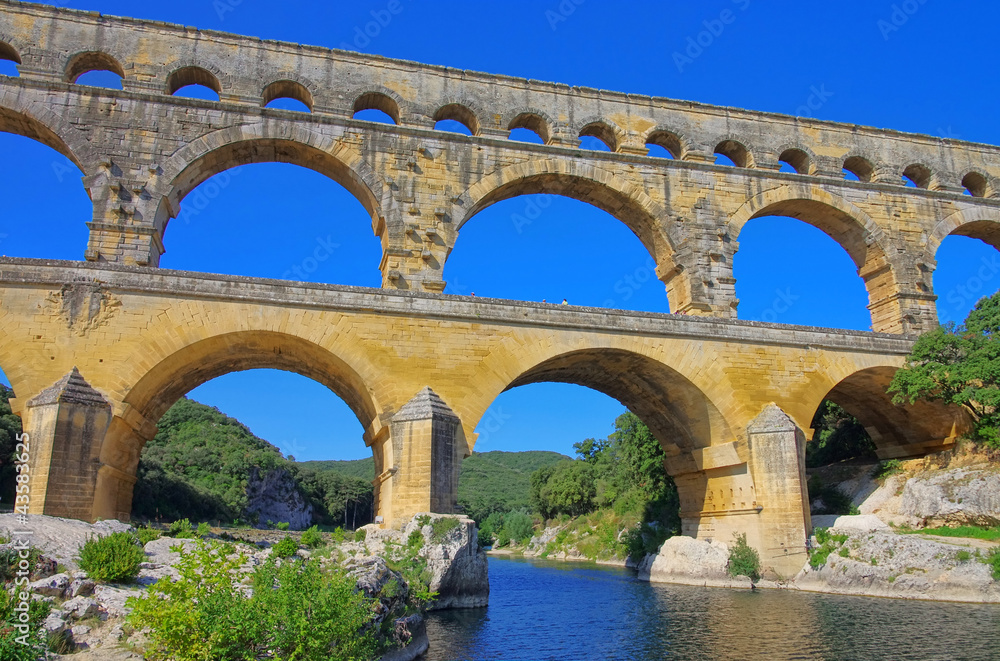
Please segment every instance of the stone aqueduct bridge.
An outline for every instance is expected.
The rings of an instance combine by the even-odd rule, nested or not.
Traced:
[[[83,518],[128,517],[138,454],[164,411],[187,390],[225,372],[256,367],[290,369],[325,383],[353,407],[376,458],[378,509],[391,522],[419,510],[451,511],[461,459],[474,447],[473,429],[493,399],[506,388],[543,380],[584,384],[615,397],[643,418],[662,442],[682,496],[685,531],[700,537],[723,537],[742,529],[779,571],[796,569],[808,520],[802,475],[803,433],[824,396],[841,403],[864,422],[884,457],[914,455],[944,446],[968,423],[954,412],[928,407],[895,408],[883,391],[916,332],[936,323],[932,278],[937,247],[950,234],[973,236],[1000,247],[1000,148],[980,144],[491,75],[31,4],[0,2],[0,58],[18,63],[19,77],[0,77],[0,129],[39,140],[77,163],[94,206],[84,263],[0,259],[0,362],[19,396],[13,404],[33,438],[31,510]],[[383,247],[381,291],[168,272],[155,268],[187,195],[207,178],[239,164],[282,161],[314,169],[344,185],[366,208]],[[542,192],[566,195],[606,210],[634,231],[654,259],[675,317],[444,297],[443,267],[463,225],[486,207],[513,196]],[[733,257],[743,224],[762,215],[790,215],[825,231],[849,253],[868,289],[874,334],[783,327],[737,322]],[[82,73],[109,69],[123,77],[123,91],[76,85]],[[189,83],[211,87],[220,101],[181,99],[172,94]],[[515,143],[506,138],[513,128],[533,129],[546,144]],[[265,108],[279,96],[299,99],[310,113]],[[382,109],[395,126],[353,119],[364,109]],[[460,121],[472,136],[433,130],[442,118]],[[611,152],[579,150],[580,136],[596,136]],[[673,159],[647,157],[647,144],[665,146]],[[737,167],[715,165],[716,153],[729,157]],[[778,172],[783,161],[797,173]]]

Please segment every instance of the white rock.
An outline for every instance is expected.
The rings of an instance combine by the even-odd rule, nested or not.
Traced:
[[[121,617],[129,614],[132,610],[125,605],[128,598],[134,596],[141,596],[145,591],[141,589],[135,588],[134,589],[99,585],[95,588],[94,597],[100,604],[102,609],[111,617]]]
[[[60,633],[66,630],[68,625],[65,619],[65,614],[60,611],[51,611],[43,624],[44,631],[54,634]]]
[[[698,584],[709,582],[731,580],[727,573],[728,557],[728,547],[723,543],[716,541],[709,542],[685,536],[674,536],[665,541],[657,554],[647,556],[638,567],[639,579],[654,582],[688,582]]]
[[[60,597],[64,595],[71,584],[69,576],[63,572],[49,577],[32,582],[29,586],[31,592],[43,595],[55,597]]]
[[[92,594],[96,585],[95,581],[88,578],[74,578],[68,589],[68,595],[71,597],[84,596],[88,596]]]
[[[864,531],[887,530],[891,528],[877,516],[870,514],[863,514],[861,515],[848,515],[836,516],[830,527],[839,530]]]
[[[17,517],[13,514],[0,514],[0,533],[6,533],[13,530],[32,530],[31,545],[40,549],[44,555],[71,569],[77,569],[78,550],[88,538],[95,536],[104,536],[114,532],[131,530],[130,525],[117,521],[102,521],[92,524],[76,520],[40,515],[29,515],[27,524],[18,523]]]
[[[180,553],[171,549],[177,547],[181,547],[187,550],[193,549],[196,545],[196,540],[190,539],[177,539],[166,537],[162,537],[149,542],[143,547],[148,559],[144,565],[152,568],[156,568],[152,566],[172,565],[180,560]]]
[[[88,597],[77,597],[68,600],[62,604],[61,609],[68,614],[74,619],[82,619],[88,617],[95,616],[100,613],[100,607],[97,601]]]
[[[71,631],[74,637],[83,636],[87,635],[91,631],[91,627],[84,625],[76,625],[72,627]]]

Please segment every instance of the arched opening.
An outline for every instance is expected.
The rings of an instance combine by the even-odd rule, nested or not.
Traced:
[[[799,199],[754,203],[748,211],[738,212],[729,232],[739,243],[739,251],[733,259],[740,318],[776,323],[786,323],[870,331],[873,321],[868,305],[874,302],[866,291],[877,291],[880,285],[892,285],[892,273],[877,266],[885,262],[885,253],[864,220],[851,214],[851,210],[838,207],[836,200],[821,202],[804,196]],[[862,280],[857,274],[877,270],[883,280]],[[747,226],[741,225],[744,214],[754,221]]]
[[[110,89],[123,89],[123,82],[125,75],[124,68],[116,59],[105,53],[98,51],[89,51],[74,55],[67,64],[65,71],[65,78],[66,82],[96,87],[102,87]]]
[[[1000,219],[994,221],[984,220],[967,223],[959,227],[941,241],[935,254],[936,266],[933,275],[933,282],[938,318],[941,324],[953,323],[959,326],[981,298],[992,295],[1000,289]]]
[[[927,189],[931,182],[931,171],[926,166],[919,164],[911,164],[904,169],[902,173],[902,179],[905,186],[914,187]]]
[[[612,519],[615,512],[620,529],[635,528],[638,524],[669,525],[679,532],[681,511],[697,512],[705,499],[704,481],[686,479],[674,485],[668,476],[698,471],[688,452],[710,445],[714,437],[729,431],[717,409],[694,384],[665,364],[629,351],[605,348],[574,350],[544,358],[508,383],[478,421],[475,452],[487,453],[501,449],[538,449],[534,445],[524,446],[523,438],[551,437],[537,428],[564,419],[550,414],[555,410],[578,411],[584,422],[573,441],[574,431],[551,430],[563,443],[543,445],[545,450],[577,456],[575,467],[564,460],[531,479],[542,492],[532,491],[532,504],[539,507],[532,513],[543,520],[555,514],[579,515],[597,509],[596,517]],[[607,451],[616,440],[629,434],[646,435],[640,442],[645,444],[646,469],[663,470],[658,477],[668,489],[657,497],[642,489],[648,480],[637,475],[625,480],[617,480],[618,463],[628,463],[630,448]],[[559,499],[573,510],[583,501],[583,507],[576,511],[543,511],[554,503],[545,501],[546,483],[566,473],[588,473],[575,483],[589,491],[576,500]],[[615,433],[600,441],[602,420],[625,413],[615,421]],[[487,509],[466,491],[466,497],[480,515]],[[496,457],[495,461],[510,462],[511,458]],[[535,419],[548,414],[546,422]],[[660,456],[652,460],[650,450]],[[552,458],[543,456],[535,459],[545,461]],[[611,419],[603,422],[607,431]]]
[[[918,401],[911,405],[894,405],[887,390],[897,368],[885,366],[864,369],[843,378],[823,398],[838,405],[861,424],[874,446],[877,457],[881,459],[917,456],[943,449],[970,428],[968,416],[959,408],[937,403]]]
[[[92,203],[81,181],[83,175],[66,143],[50,129],[34,119],[0,107],[0,152],[5,156],[0,162],[0,191],[5,193],[3,207],[0,211],[0,256],[76,260],[82,259],[88,241],[87,221],[94,215]]]
[[[717,156],[715,164],[728,165],[744,168],[753,167],[752,158],[748,149],[741,143],[734,140],[724,140],[716,146],[714,152]]]
[[[324,490],[343,481],[321,475],[333,467],[322,461],[338,456],[351,459],[371,456],[361,437],[375,416],[375,405],[355,370],[320,346],[295,337],[273,332],[245,332],[220,335],[189,345],[162,360],[132,387],[125,400],[150,423],[159,423],[157,437],[143,441],[120,425],[113,425],[105,443],[126,447],[143,446],[133,498],[133,511],[141,518],[175,518],[178,505],[197,512],[206,520],[238,518],[249,523],[266,524],[268,500],[284,500],[296,518],[291,527],[302,528],[312,523],[308,505],[331,518],[341,517],[339,510],[331,512]],[[356,500],[371,507],[371,480],[354,480],[368,485],[367,494],[356,494]],[[182,396],[186,395],[234,415],[236,421]],[[272,497],[253,497],[266,484]],[[302,460],[320,460],[319,464],[299,465]],[[103,485],[98,481],[98,503]]]
[[[305,112],[313,112],[313,94],[303,85],[295,81],[286,79],[273,82],[266,86],[262,92],[262,106],[267,108]]]
[[[550,129],[546,120],[538,114],[529,112],[525,112],[518,115],[509,123],[508,128],[510,132],[509,137],[511,140],[541,144],[547,144],[551,137]]]
[[[21,64],[21,59],[17,50],[7,43],[0,41],[0,75],[15,77],[19,76],[18,65]]]
[[[398,104],[392,97],[380,92],[366,92],[357,98],[353,107],[353,118],[381,123],[398,125],[400,120],[400,113]]]
[[[167,93],[174,96],[214,101],[219,101],[222,89],[221,84],[216,75],[206,69],[195,66],[188,66],[177,70],[170,74],[167,80]]]
[[[619,140],[615,129],[610,125],[604,122],[598,121],[585,125],[579,133],[581,149],[616,152],[618,150]]]
[[[161,267],[290,280],[376,287],[381,286],[381,243],[371,230],[371,214],[351,191],[340,184],[340,172],[316,166],[322,161],[305,161],[314,170],[297,164],[304,162],[296,157],[285,162],[254,163],[226,169],[186,190],[179,216],[171,222],[164,239],[167,249],[160,262]]]
[[[450,293],[471,293],[558,304],[565,298],[570,304],[667,312],[657,270],[667,269],[673,250],[657,219],[659,212],[650,200],[637,197],[629,190],[614,187],[616,182],[602,183],[589,171],[580,175],[551,172],[546,164],[538,164],[536,173],[516,177],[497,187],[493,177],[468,190],[472,203],[457,222],[459,253],[453,252],[444,266]],[[484,268],[484,262],[495,259],[494,272]],[[529,235],[539,242],[537,249],[524,240]],[[496,250],[497,245],[518,247],[502,253]],[[477,222],[469,227],[468,220],[477,215]],[[519,265],[512,269],[512,259]]]
[[[967,194],[974,197],[988,197],[991,193],[988,181],[985,176],[977,172],[969,172],[963,178],[961,183],[965,189]]]
[[[783,151],[779,156],[779,161],[782,165],[781,171],[789,171],[785,167],[789,168],[792,172],[800,174],[811,174],[811,160],[809,154],[800,149],[794,148],[790,148]]]
[[[452,103],[441,107],[434,113],[435,130],[459,133],[473,136],[479,133],[479,122],[474,112],[462,104]]]
[[[860,156],[851,156],[844,161],[843,168],[846,178],[866,182],[871,182],[874,172],[874,167],[870,161]]]
[[[648,155],[673,159],[683,159],[684,151],[683,145],[678,135],[669,131],[659,130],[652,133],[647,137],[646,144],[649,149]]]

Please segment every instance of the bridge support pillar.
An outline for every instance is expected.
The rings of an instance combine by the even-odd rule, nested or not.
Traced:
[[[458,472],[466,444],[462,438],[460,420],[441,398],[426,386],[394,415],[390,427],[390,438],[383,443],[382,455],[383,465],[388,467],[377,489],[380,495],[379,510],[387,526],[400,525],[419,512],[431,512],[444,514],[455,513],[457,505]],[[391,502],[384,502],[387,495]]]
[[[748,426],[749,468],[754,481],[760,512],[760,554],[763,568],[788,579],[801,570],[807,559],[806,540],[811,524],[805,474],[805,436],[788,415],[771,403]]]
[[[70,373],[26,403],[23,414],[24,428],[29,434],[28,461],[30,480],[29,513],[92,521],[93,502],[99,477],[101,447],[112,417],[112,405],[86,382],[75,367]]]

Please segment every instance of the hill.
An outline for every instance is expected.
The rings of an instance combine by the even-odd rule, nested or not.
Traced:
[[[458,500],[460,507],[470,516],[481,523],[491,512],[508,512],[530,507],[530,476],[538,469],[553,465],[570,457],[558,453],[546,451],[509,452],[491,451],[483,453],[475,453],[463,462],[458,489]]]
[[[365,480],[371,482],[375,476],[374,457],[369,457],[359,460],[318,460],[295,462],[297,466],[317,472],[329,471],[345,477],[351,477]]]

